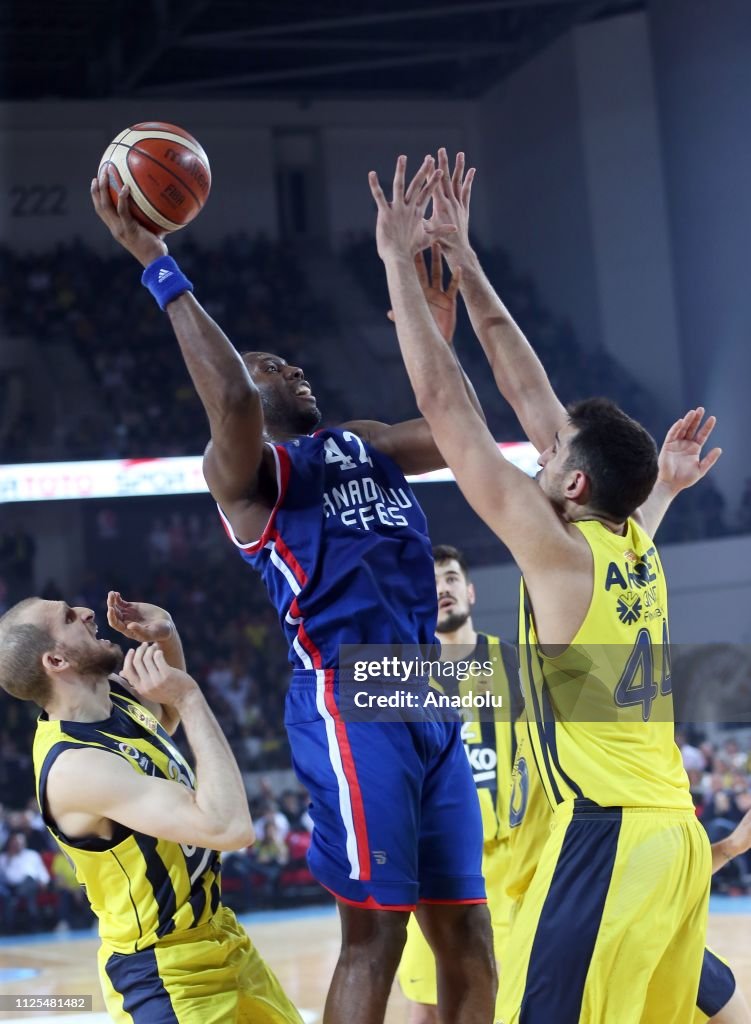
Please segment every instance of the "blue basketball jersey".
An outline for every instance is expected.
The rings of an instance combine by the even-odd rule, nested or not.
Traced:
[[[339,664],[339,645],[380,644],[433,645],[437,610],[432,554],[425,516],[398,465],[349,430],[327,429],[272,447],[276,467],[278,497],[261,538],[252,543],[239,543],[220,508],[225,528],[245,560],[261,573],[290,646],[290,661],[295,669],[336,668]]]

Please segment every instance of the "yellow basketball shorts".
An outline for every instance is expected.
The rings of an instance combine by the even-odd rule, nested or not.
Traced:
[[[550,1024],[553,1009],[556,1024],[683,1024],[694,1019],[706,934],[711,861],[708,838],[692,811],[630,808],[603,808],[584,799],[560,805],[533,879],[514,920],[500,976],[499,1017],[503,1024]]]
[[[161,939],[157,946],[130,954],[117,954],[103,945],[98,954],[99,973],[107,1010],[116,1024],[303,1024],[300,1016],[230,910],[221,906],[212,919],[200,927]]]
[[[437,1005],[437,984],[435,958],[420,928],[416,918],[413,914],[408,921],[407,939],[398,971],[399,983],[406,998],[414,1002],[432,1005]],[[484,846],[482,870],[485,881],[497,960],[508,936],[508,921],[511,901],[505,894],[504,879],[507,873],[509,843],[507,839],[498,841],[486,842]]]

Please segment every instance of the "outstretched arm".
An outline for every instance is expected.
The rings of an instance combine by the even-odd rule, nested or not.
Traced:
[[[702,459],[701,453],[716,424],[716,417],[710,416],[702,423],[705,411],[702,406],[688,412],[669,429],[659,454],[658,465],[658,479],[647,500],[637,512],[636,517],[649,536],[654,537],[671,503],[680,492],[698,483],[716,463],[722,454],[722,448],[714,448]]]
[[[438,166],[444,173],[434,196],[433,217],[435,221],[448,221],[456,226],[456,232],[441,239],[441,248],[452,272],[461,267],[462,273],[461,291],[475,332],[487,357],[498,389],[512,408],[529,440],[541,452],[549,447],[556,433],[567,420],[566,411],[556,395],[539,358],[486,277],[469,239],[469,214],[472,185],[476,170],[470,167],[465,176],[465,160],[463,152],[457,155],[453,175],[450,171],[446,149],[441,148],[438,153]]]
[[[204,473],[211,493],[232,520],[241,519],[243,510],[256,496],[264,446],[263,435],[264,424],[260,396],[243,361],[227,337],[188,290],[169,301],[166,309],[186,365],[208,417],[211,431],[211,441],[204,458]],[[121,190],[116,207],[111,200],[105,173],[92,181],[91,192],[94,209],[115,239],[145,267],[169,253],[164,241],[139,224],[130,212],[127,186]]]
[[[424,209],[439,180],[434,173],[418,193],[404,187],[406,158],[399,157],[392,202],[387,202],[374,171],[370,176],[371,190],[378,206],[377,235],[378,250],[385,265],[400,347],[418,404],[448,465],[452,468],[460,488],[474,509],[507,545],[523,572],[534,574],[543,563],[548,571],[578,562],[579,550],[537,484],[504,459],[462,386],[458,366],[437,332],[416,276],[412,254],[422,238]],[[443,233],[443,226],[434,229]]]

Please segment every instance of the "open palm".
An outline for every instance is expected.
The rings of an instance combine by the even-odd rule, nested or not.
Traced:
[[[716,417],[710,416],[702,423],[705,411],[702,406],[690,411],[673,425],[668,432],[660,452],[658,462],[659,469],[658,476],[659,480],[670,485],[674,490],[681,490],[689,487],[705,476],[722,454],[722,448],[715,448],[702,458],[701,453],[716,424]]]

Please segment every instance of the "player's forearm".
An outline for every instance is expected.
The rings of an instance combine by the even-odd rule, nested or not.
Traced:
[[[472,383],[463,368],[459,360],[458,355],[452,345],[452,350],[456,364],[460,373],[464,389],[473,407],[481,418],[483,422],[486,422],[486,418],[475,389]]]
[[[187,671],[183,648],[180,636],[176,626],[169,613],[165,612],[165,617],[168,618],[171,628],[170,635],[165,639],[156,641],[163,653],[166,661],[172,667],[183,671]]]
[[[438,401],[444,402],[444,415],[452,402],[468,403],[470,399],[464,384],[464,378],[454,352],[446,345],[433,320],[421,289],[412,260],[409,256],[390,254],[384,259],[389,290],[400,349],[419,409],[430,423],[431,415],[440,412],[436,407]]]
[[[543,366],[530,344],[487,278],[475,253],[471,250],[462,257],[462,279],[461,290],[472,325],[490,365],[496,385],[519,419],[525,432],[538,447],[547,447],[565,415],[563,409],[553,390]]]
[[[167,305],[167,311],[189,373],[212,426],[219,425],[233,408],[258,400],[257,390],[239,354],[225,334],[188,291]]]
[[[242,775],[227,740],[201,692],[196,688],[180,702],[177,708],[188,740],[194,755],[197,780],[195,799],[197,809],[216,838],[217,843],[222,849],[240,848],[253,842],[255,837]]]
[[[735,839],[733,832],[728,837],[711,845],[712,863],[712,872],[713,874],[725,867],[729,862],[742,853],[745,852],[745,848],[739,845]]]

